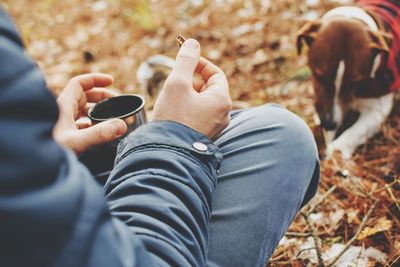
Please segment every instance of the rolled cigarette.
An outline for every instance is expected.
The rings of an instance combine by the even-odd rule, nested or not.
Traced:
[[[176,39],[178,43],[179,47],[181,47],[185,41],[186,39],[187,38],[183,37],[183,35],[179,34],[177,38]]]

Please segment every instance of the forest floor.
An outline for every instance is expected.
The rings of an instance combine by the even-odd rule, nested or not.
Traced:
[[[295,47],[295,33],[306,20],[317,18],[330,8],[338,5],[351,4],[351,1],[299,0],[260,1],[242,0],[219,1],[203,0],[180,1],[112,0],[4,0],[3,4],[13,17],[24,39],[28,53],[44,71],[49,86],[56,95],[74,75],[91,72],[102,72],[112,74],[115,80],[114,87],[124,93],[140,93],[136,73],[138,66],[150,56],[160,53],[174,58],[178,49],[175,39],[178,34],[198,39],[202,46],[202,54],[220,66],[227,74],[234,106],[238,108],[273,102],[280,104],[302,117],[317,134],[317,129],[313,119],[313,93],[310,81],[310,72],[306,65],[306,57],[297,55]],[[344,255],[335,262],[336,266],[400,266],[400,102],[398,94],[396,104],[390,118],[383,124],[382,131],[361,147],[350,160],[344,161],[338,154],[330,160],[321,160],[321,181],[317,196],[296,218],[270,260],[267,266],[331,266],[335,258],[341,250],[345,249]]]

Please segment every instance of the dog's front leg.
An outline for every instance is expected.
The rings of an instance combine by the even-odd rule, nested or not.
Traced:
[[[328,145],[326,154],[329,159],[335,150],[341,151],[344,159],[349,159],[359,145],[363,144],[380,130],[382,124],[390,113],[393,105],[393,94],[388,94],[378,98],[360,99],[355,103],[355,108],[360,111],[360,116],[356,122],[336,139]]]

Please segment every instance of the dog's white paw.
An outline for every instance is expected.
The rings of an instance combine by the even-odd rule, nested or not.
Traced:
[[[326,158],[329,159],[332,157],[335,151],[340,151],[342,155],[342,158],[347,160],[351,158],[353,154],[355,149],[354,147],[347,144],[338,140],[336,140],[329,144],[328,145],[326,151]]]

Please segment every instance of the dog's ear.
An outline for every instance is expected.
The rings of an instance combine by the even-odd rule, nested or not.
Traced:
[[[393,39],[392,35],[382,31],[370,31],[368,32],[371,39],[371,42],[370,47],[378,52],[381,52],[388,53],[390,49],[391,44]]]
[[[304,25],[297,31],[296,36],[297,52],[300,56],[302,50],[303,40],[304,40],[307,45],[310,46],[316,37],[319,29],[321,25],[321,21],[309,21]]]

